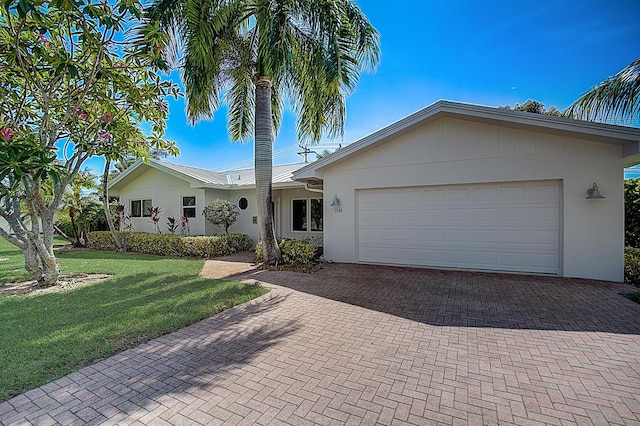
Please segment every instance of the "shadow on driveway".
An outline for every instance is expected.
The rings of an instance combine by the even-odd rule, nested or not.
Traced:
[[[259,271],[245,276],[299,291],[436,326],[475,327],[489,327],[496,328],[608,332],[622,334],[640,334],[640,305],[619,294],[639,290],[627,285],[618,283],[581,279],[496,273],[489,273],[353,264],[324,264],[320,270],[312,274],[288,272]]]

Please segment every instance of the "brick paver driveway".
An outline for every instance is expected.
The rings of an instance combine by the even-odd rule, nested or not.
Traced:
[[[85,368],[76,373],[0,404],[1,423],[234,424],[568,424],[640,424],[640,306],[617,293],[633,289],[624,285],[583,280],[353,265],[327,265],[315,274],[261,271],[247,273],[242,277],[260,281],[273,288],[268,295]]]

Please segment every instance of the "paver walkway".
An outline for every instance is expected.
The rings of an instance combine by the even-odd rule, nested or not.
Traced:
[[[640,306],[617,293],[633,289],[625,285],[583,280],[335,264],[313,274],[261,271],[249,271],[241,277],[262,282],[273,289],[268,295],[85,368],[73,374],[0,404],[0,419],[3,424],[287,424],[294,425],[319,424],[640,424]]]
[[[213,259],[207,259],[200,273],[200,276],[217,279],[228,278],[234,275],[247,272],[256,269],[255,258],[255,253],[251,252],[242,252],[231,255]]]

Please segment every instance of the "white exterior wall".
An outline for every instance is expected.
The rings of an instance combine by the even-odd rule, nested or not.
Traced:
[[[301,187],[290,189],[273,189],[272,198],[275,203],[276,237],[292,238],[299,239],[313,237],[321,244],[322,238],[322,232],[298,232],[292,230],[292,200],[295,199],[323,198],[323,194],[309,191]],[[229,191],[222,198],[226,199],[237,206],[240,198],[245,197],[248,201],[248,206],[246,210],[242,211],[236,223],[230,228],[230,232],[244,233],[250,236],[255,244],[260,238],[258,225],[253,223],[253,217],[257,216],[257,206],[255,189]]]
[[[357,217],[356,190],[375,188],[538,180],[561,180],[561,207],[560,276],[623,281],[624,208],[622,148],[618,146],[554,135],[497,126],[451,118],[443,118],[395,137],[353,157],[321,170],[326,200],[332,200],[335,193],[342,202],[341,213],[329,206],[329,201],[324,204],[325,259],[342,262],[357,262]],[[606,198],[601,200],[585,200],[586,191],[595,181]]]
[[[152,205],[161,208],[159,227],[163,233],[167,232],[167,217],[173,216],[177,219],[182,216],[182,196],[196,196],[196,217],[189,219],[190,234],[195,235],[205,235],[205,222],[201,213],[204,206],[205,194],[204,189],[192,189],[188,182],[157,170],[150,168],[141,175],[131,184],[127,185],[118,191],[121,204],[125,205],[125,214],[130,215],[130,201],[140,199],[152,199]],[[135,231],[156,232],[155,226],[148,216],[139,218],[130,218]]]

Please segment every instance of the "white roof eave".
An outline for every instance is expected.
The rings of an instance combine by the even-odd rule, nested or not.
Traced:
[[[300,169],[293,173],[294,180],[322,179],[322,169],[356,153],[365,151],[377,143],[390,137],[399,135],[419,124],[424,124],[427,120],[443,117],[462,117],[469,120],[498,123],[512,127],[557,133],[575,136],[583,136],[588,135],[591,140],[623,146],[624,156],[630,160],[640,156],[640,129],[544,115],[441,100],[387,126],[359,140]],[[634,164],[640,163],[639,159]]]

